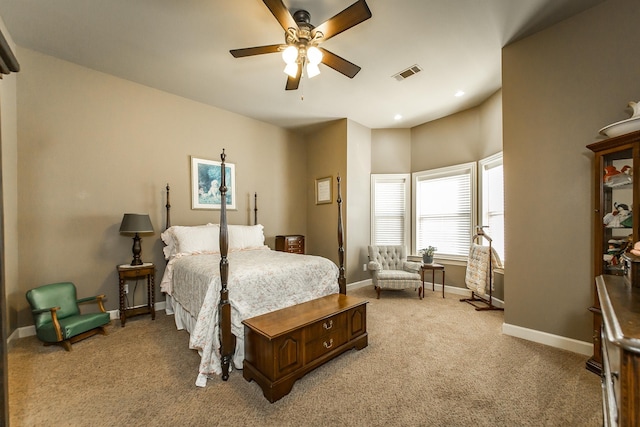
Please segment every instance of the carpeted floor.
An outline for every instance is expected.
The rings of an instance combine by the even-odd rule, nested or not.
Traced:
[[[108,336],[95,336],[74,345],[69,354],[60,347],[43,347],[34,336],[18,340],[9,351],[9,378],[10,418],[12,426],[66,425],[71,426],[200,426],[204,425],[265,426],[325,426],[329,425],[406,426],[599,426],[602,422],[600,378],[584,369],[587,357],[507,336],[501,334],[503,312],[477,312],[453,294],[442,300],[439,292],[429,293],[420,301],[414,291],[385,292],[378,301],[371,286],[351,291],[350,295],[367,298],[369,346],[361,351],[350,351],[310,373],[295,384],[290,394],[273,404],[267,402],[257,384],[244,381],[241,371],[233,371],[228,382],[213,378],[204,389],[195,386],[199,360],[197,353],[188,349],[188,333],[175,330],[172,317],[160,311],[153,322],[148,315],[129,319],[124,329],[115,321]]]

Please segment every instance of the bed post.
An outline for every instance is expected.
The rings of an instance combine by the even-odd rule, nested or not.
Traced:
[[[257,225],[258,223],[258,218],[257,214],[258,210],[257,205],[257,192],[255,192],[254,195],[254,225]]]
[[[344,243],[343,245],[344,238],[342,218],[342,209],[341,186],[341,178],[339,174],[337,176],[337,194],[338,216],[338,242],[339,264],[339,275],[338,282],[341,295],[342,294],[346,294],[346,283],[344,261]]]
[[[228,296],[228,269],[229,269],[227,256],[228,252],[228,231],[226,213],[226,193],[227,193],[226,180],[225,161],[226,155],[223,148],[221,155],[221,176],[220,195],[221,199],[220,222],[220,230],[219,241],[221,257],[220,264],[220,270],[221,286],[219,308],[220,340],[220,350],[222,369],[222,378],[224,381],[228,380],[231,360],[235,345],[234,338],[231,332],[231,307]]]
[[[167,183],[166,188],[166,206],[165,204],[166,210],[166,219],[165,230],[166,230],[171,227],[170,214],[170,207],[171,209],[170,200],[170,188],[169,183]]]

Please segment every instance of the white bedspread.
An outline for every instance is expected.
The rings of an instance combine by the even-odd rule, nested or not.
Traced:
[[[236,337],[236,346],[233,362],[235,367],[241,369],[244,356],[244,332],[242,320],[272,311],[338,292],[338,267],[331,261],[322,257],[273,251],[266,247],[229,253],[229,274],[228,285],[231,308],[232,332]],[[219,272],[220,253],[203,253],[177,256],[168,263],[161,285],[162,291],[168,294],[197,320],[190,337],[190,348],[197,349],[201,357],[197,386],[204,386],[209,375],[221,373],[218,307],[221,286]]]

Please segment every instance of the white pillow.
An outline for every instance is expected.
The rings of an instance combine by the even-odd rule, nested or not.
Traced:
[[[218,225],[209,224],[198,226],[172,226],[160,235],[167,246],[164,250],[166,257],[169,252],[169,257],[179,253],[208,252],[219,252],[219,229]]]
[[[228,225],[229,243],[229,249],[234,250],[252,248],[260,247],[264,245],[265,239],[263,231],[264,227],[260,224],[251,226],[241,225]]]
[[[165,245],[163,249],[163,254],[164,252],[165,259],[169,259],[176,254],[176,247],[175,240],[171,231],[171,226],[170,228],[161,233],[161,238]]]

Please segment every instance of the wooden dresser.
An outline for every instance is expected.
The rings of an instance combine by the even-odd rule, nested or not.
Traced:
[[[310,371],[350,349],[362,349],[368,345],[368,334],[366,328],[366,300],[340,294],[334,294],[245,320],[245,359],[243,365],[243,377],[248,381],[255,380],[262,388],[264,396],[272,403],[289,393],[293,386],[294,382]]]
[[[303,235],[276,235],[276,251],[280,251],[299,254],[305,254],[305,239]]]
[[[640,288],[632,287],[628,281],[622,276],[603,275],[596,277],[596,284],[602,316],[601,340],[603,404],[604,426],[640,426]]]

